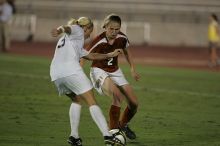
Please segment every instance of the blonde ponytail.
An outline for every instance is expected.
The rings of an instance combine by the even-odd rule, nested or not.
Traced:
[[[90,19],[87,17],[81,17],[77,20],[78,24],[78,25],[83,26],[90,25],[92,23],[91,19]]]
[[[77,20],[73,18],[71,18],[67,23],[67,25],[72,25],[77,24]]]
[[[87,17],[81,17],[77,20],[73,18],[70,19],[67,23],[67,25],[75,25],[76,24],[81,26],[82,27],[86,26],[89,27],[93,27],[93,22],[91,21],[92,20]]]

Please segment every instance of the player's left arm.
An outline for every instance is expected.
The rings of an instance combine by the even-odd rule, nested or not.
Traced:
[[[129,48],[125,48],[127,49],[123,49],[124,55],[126,59],[130,66],[130,69],[132,77],[137,81],[140,79],[140,75],[136,72],[135,66],[133,62],[132,56],[130,51]]]
[[[67,25],[63,25],[56,28],[53,28],[51,31],[51,35],[54,37],[56,37],[63,33],[71,34],[71,27]]]

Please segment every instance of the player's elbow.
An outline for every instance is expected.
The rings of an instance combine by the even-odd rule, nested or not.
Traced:
[[[87,55],[85,59],[90,60],[94,60],[95,58],[94,54],[91,53]]]

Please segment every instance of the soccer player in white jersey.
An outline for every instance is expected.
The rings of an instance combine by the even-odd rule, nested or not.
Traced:
[[[93,23],[89,18],[85,17],[81,17],[77,20],[73,19],[69,21],[68,25],[59,27],[52,30],[51,34],[54,38],[63,33],[62,37],[58,41],[53,59],[50,68],[50,75],[52,80],[55,84],[57,88],[60,95],[64,94],[71,98],[72,102],[69,112],[71,129],[71,133],[68,142],[73,146],[82,146],[82,141],[79,136],[78,129],[80,119],[80,115],[81,107],[80,100],[82,99],[88,104],[91,116],[99,128],[102,133],[104,137],[104,141],[107,146],[111,146],[115,144],[121,145],[119,140],[111,135],[108,128],[107,123],[103,115],[101,110],[97,104],[92,91],[92,85],[90,81],[85,74],[79,63],[80,58],[82,58],[90,60],[103,59],[114,57],[121,53],[121,49],[118,49],[113,52],[107,54],[91,53],[90,54],[85,50],[83,48],[84,43],[84,39],[89,37],[93,29]]]

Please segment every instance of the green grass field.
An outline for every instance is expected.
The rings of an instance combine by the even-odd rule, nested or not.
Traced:
[[[139,82],[133,81],[130,77],[128,66],[122,65],[121,67],[133,86],[139,99],[140,106],[137,114],[129,126],[136,132],[138,138],[133,141],[128,140],[128,146],[220,146],[220,76],[219,72],[198,71],[192,70],[138,65],[137,69],[142,77]],[[69,99],[65,97],[59,97],[54,86],[50,81],[49,72],[50,59],[46,58],[21,56],[15,55],[0,55],[0,146],[69,146],[66,142],[70,131],[68,112],[70,103]],[[82,112],[80,127],[80,134],[83,140],[84,146],[103,146],[103,139],[101,134],[89,115],[88,108],[84,105]],[[111,101],[109,97],[100,96],[96,94],[97,100],[107,118],[108,112],[108,108]],[[88,74],[88,65],[85,70]]]

